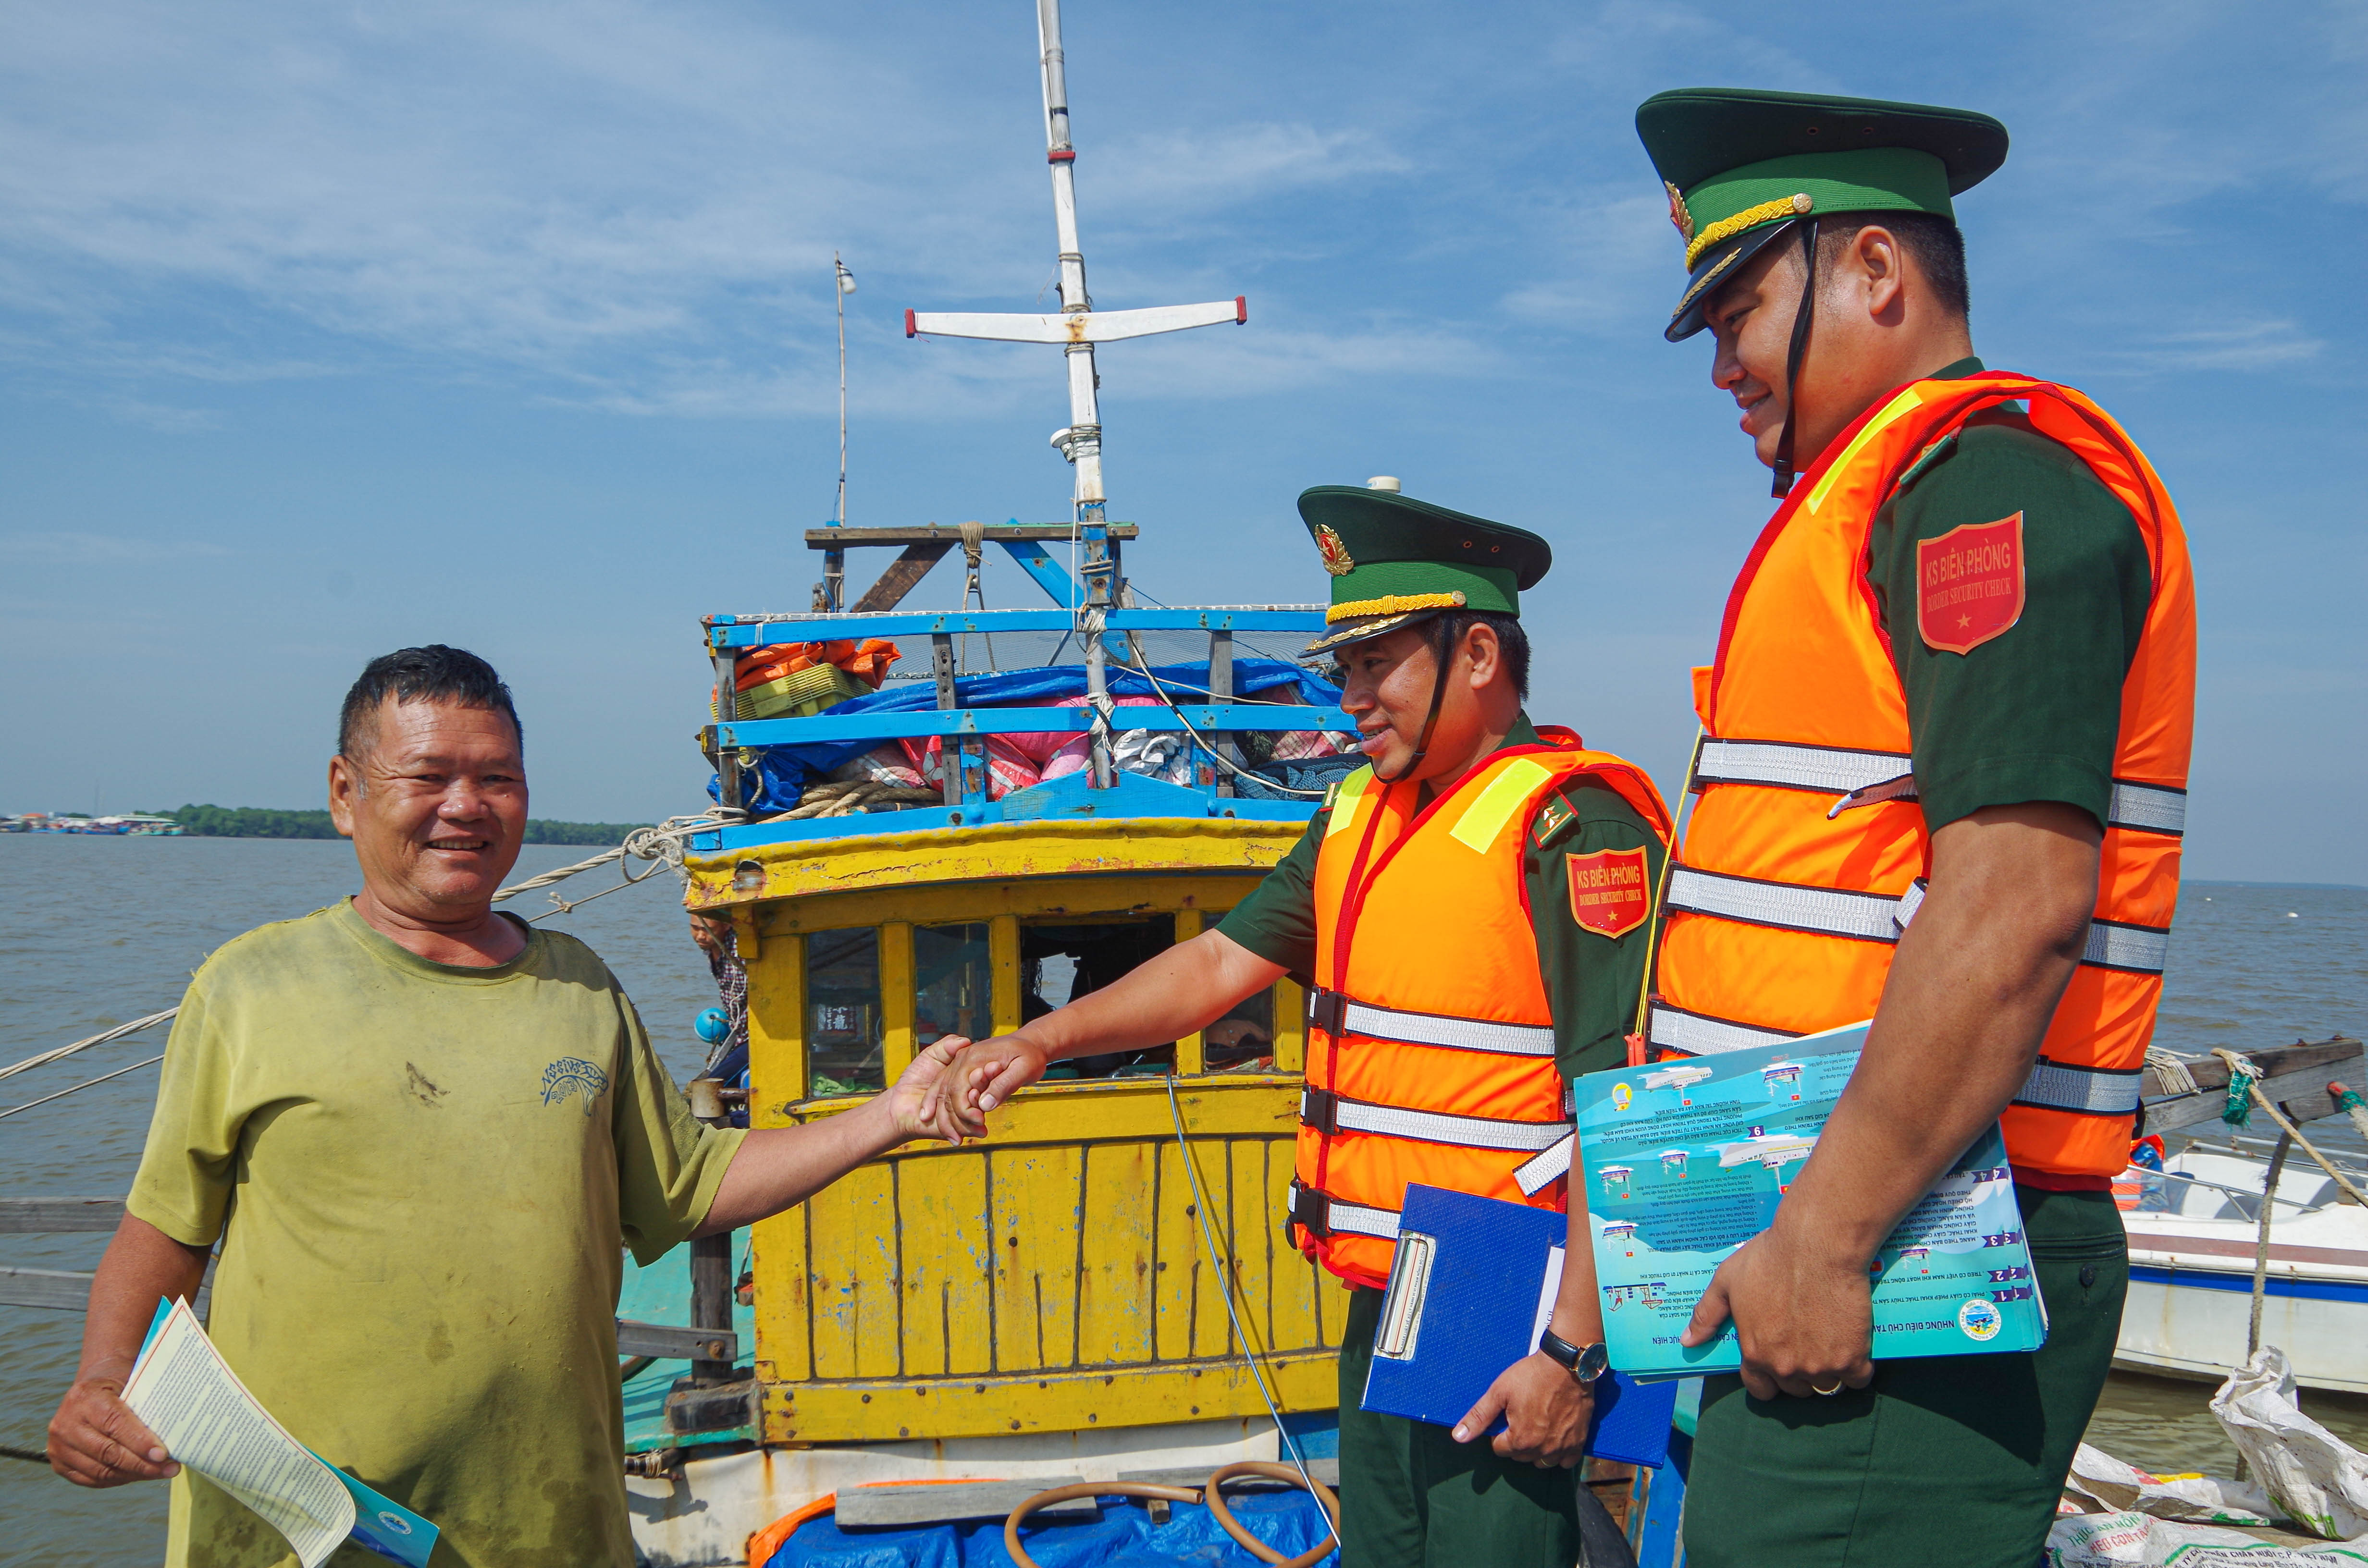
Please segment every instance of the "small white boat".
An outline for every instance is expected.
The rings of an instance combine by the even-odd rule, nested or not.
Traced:
[[[2135,1187],[2138,1207],[2123,1213],[2129,1237],[2130,1284],[2114,1364],[2127,1369],[2217,1381],[2246,1360],[2266,1150],[2202,1142],[2172,1155],[2162,1173],[2132,1171],[2119,1184],[2124,1195]],[[2343,1201],[2333,1179],[2296,1149],[2283,1167],[2272,1202],[2260,1340],[2285,1350],[2299,1383],[2317,1388],[2368,1393],[2368,1210]],[[2337,1158],[2355,1185],[2363,1183],[2356,1159]]]

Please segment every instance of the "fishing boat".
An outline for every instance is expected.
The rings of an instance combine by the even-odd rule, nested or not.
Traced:
[[[844,1113],[940,1035],[1005,1032],[1208,928],[1292,848],[1323,792],[1321,760],[1353,726],[1330,687],[1291,660],[1324,623],[1317,605],[1154,606],[1131,585],[1103,481],[1095,346],[1137,335],[1247,321],[1246,300],[1106,312],[1086,292],[1057,0],[1039,4],[1040,45],[1062,309],[1042,316],[906,312],[907,335],[1057,344],[1066,358],[1070,419],[1053,440],[1075,471],[1069,517],[1053,523],[817,528],[807,535],[824,567],[812,610],[707,617],[714,722],[702,733],[723,823],[687,844],[688,906],[729,916],[748,980],[749,1066],[745,1084],[694,1084],[694,1108],[780,1128]],[[1289,1460],[1324,1471],[1337,1449],[1336,1355],[1349,1298],[1282,1237],[1303,1062],[1304,997],[1285,980],[1208,1029],[1155,1051],[1060,1068],[997,1112],[991,1140],[960,1148],[916,1144],[875,1161],[797,1209],[633,1274],[620,1308],[626,1381],[636,1540],[655,1565],[750,1562],[752,1535],[874,1483],[970,1481],[974,1485],[885,1491],[905,1523],[1007,1513],[1016,1497],[1065,1481],[1200,1475],[1234,1461]],[[985,547],[1004,550],[1050,601],[1044,608],[985,609],[976,574]],[[970,572],[961,612],[905,609],[905,596],[959,545]],[[899,551],[871,589],[845,604],[848,551]],[[826,676],[863,650],[915,674],[862,686]]]
[[[2258,1133],[2269,1118],[2246,1118],[2251,1136],[2227,1128],[2229,1063],[2209,1060],[2148,1068],[2146,1126],[2157,1136],[2184,1137],[2157,1170],[2133,1167],[2116,1185],[2130,1244],[2131,1280],[2115,1360],[2123,1369],[2218,1381],[2247,1358],[2254,1341],[2284,1349],[2300,1384],[2324,1389],[2368,1393],[2368,1209],[2348,1202],[2336,1176],[2295,1148],[2280,1157],[2275,1142]],[[2331,1078],[2362,1079],[2362,1042],[2338,1038],[2254,1052],[2260,1092],[2299,1130],[2339,1110],[2327,1088]],[[2328,1160],[2356,1189],[2368,1191],[2368,1169],[2340,1153]],[[2252,1321],[2259,1272],[2260,1321]]]

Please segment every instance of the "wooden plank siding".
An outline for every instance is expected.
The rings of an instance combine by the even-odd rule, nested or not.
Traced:
[[[1211,1256],[1193,1188],[1174,1135],[1093,1137],[1094,1127],[1133,1133],[1146,1091],[1165,1111],[1164,1084],[1064,1085],[1061,1119],[1079,1131],[1066,1139],[1032,1094],[1014,1103],[1033,1112],[1030,1139],[899,1153],[866,1166],[802,1207],[795,1228],[773,1222],[757,1235],[759,1379],[799,1387],[794,1398],[768,1404],[784,1423],[776,1441],[880,1440],[914,1426],[912,1411],[824,1398],[826,1388],[939,1387],[970,1396],[932,1405],[927,1432],[943,1437],[1023,1429],[1046,1391],[1168,1369],[1205,1374],[1137,1410],[1128,1400],[1089,1400],[1098,1425],[1178,1418],[1177,1410],[1244,1416],[1263,1414],[1255,1385],[1236,1377],[1247,1351],[1270,1368],[1337,1346],[1343,1292],[1283,1242],[1278,1226],[1293,1160],[1289,1134],[1238,1130],[1245,1119],[1271,1126],[1291,1088],[1271,1081],[1202,1081],[1187,1096],[1190,1143],[1218,1255],[1227,1256],[1246,1346],[1226,1310],[1224,1276]],[[985,1397],[1006,1386],[1010,1402]]]
[[[757,1366],[768,1442],[875,1441],[1264,1415],[1245,1356],[1256,1355],[1290,1409],[1329,1409],[1344,1293],[1286,1244],[1280,1228],[1293,1163],[1304,994],[1287,983],[1276,988],[1277,1067],[1205,1074],[1190,1040],[1174,1081],[1145,1077],[1046,1082],[994,1112],[989,1138],[960,1148],[917,1142],[872,1162],[802,1206],[754,1228]],[[980,920],[987,924],[993,1027],[1005,1032],[1020,1021],[1024,921],[1170,916],[1187,940],[1247,891],[1250,880],[1201,875],[1019,879],[767,903],[754,912],[765,937],[749,963],[753,1126],[794,1126],[854,1108],[858,1097],[810,1100],[805,941],[814,932],[866,925],[879,928],[884,1057],[892,1078],[916,1051],[913,926]],[[1180,1115],[1202,1197],[1198,1199],[1176,1131]],[[1226,1312],[1229,1283],[1247,1344]]]

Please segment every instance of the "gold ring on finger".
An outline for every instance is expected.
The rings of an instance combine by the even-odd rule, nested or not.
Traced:
[[[1818,1387],[1812,1384],[1812,1392],[1818,1396],[1827,1397],[1831,1397],[1839,1394],[1842,1388],[1842,1383],[1839,1381],[1831,1387]]]

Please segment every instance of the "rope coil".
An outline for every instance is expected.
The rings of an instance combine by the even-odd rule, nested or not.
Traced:
[[[1224,1532],[1262,1562],[1281,1568],[1313,1568],[1337,1547],[1339,1506],[1337,1495],[1322,1483],[1286,1466],[1261,1461],[1242,1461],[1222,1467],[1212,1474],[1202,1490],[1127,1482],[1086,1483],[1049,1489],[1025,1501],[1007,1517],[1004,1534],[1005,1550],[1018,1568],[1040,1568],[1020,1544],[1019,1524],[1033,1512],[1060,1502],[1112,1495],[1205,1505]],[[1222,1488],[1226,1482],[1252,1477],[1281,1482],[1310,1491],[1333,1528],[1320,1544],[1297,1557],[1288,1557],[1252,1535],[1236,1520],[1223,1500]]]

